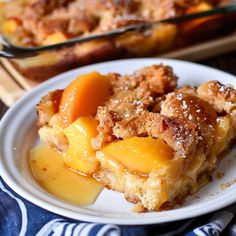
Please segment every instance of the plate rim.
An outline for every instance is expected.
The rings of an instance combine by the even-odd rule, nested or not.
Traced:
[[[62,209],[55,205],[53,207],[51,203],[45,202],[41,199],[34,198],[34,196],[15,182],[13,177],[7,172],[7,168],[0,164],[0,170],[1,176],[8,186],[21,196],[27,200],[49,211],[60,215],[68,218],[85,221],[91,222],[104,223],[124,225],[143,225],[164,223],[187,219],[215,211],[227,206],[235,202],[236,201],[236,197],[231,196],[227,202],[223,201],[210,209],[207,208],[197,212],[192,212],[186,215],[179,217],[173,217],[168,220],[157,217],[147,218],[122,219],[100,216],[102,217],[97,216],[87,215],[77,212],[72,214],[69,209]],[[44,82],[32,90],[28,92],[14,105],[6,112],[0,121],[0,141],[3,136],[4,126],[7,122],[8,118],[14,114],[14,110],[18,108],[19,106],[36,93],[36,94],[45,91],[46,87],[53,85],[57,82],[54,81],[58,80],[58,84],[63,77],[67,77],[74,72],[79,71],[87,70],[91,67],[96,67],[118,63],[122,64],[128,61],[133,63],[143,61],[149,61],[153,64],[154,63],[160,63],[160,61],[168,65],[168,62],[189,64],[193,66],[203,67],[209,70],[213,70],[218,73],[222,73],[231,79],[236,79],[235,76],[221,70],[213,68],[199,64],[180,60],[160,58],[139,58],[135,59],[124,59],[99,63],[94,64],[74,69],[63,73],[53,77],[47,81]],[[0,148],[0,162],[2,163],[4,158],[2,156],[3,152]],[[68,80],[68,82],[72,80]]]

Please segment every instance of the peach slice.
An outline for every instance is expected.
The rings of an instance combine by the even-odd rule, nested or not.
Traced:
[[[96,158],[95,150],[91,147],[91,138],[97,136],[97,127],[98,123],[93,117],[90,116],[86,117],[80,117],[69,126],[62,131],[67,136],[69,143],[69,148],[64,156],[64,160],[68,167],[75,171],[85,174],[91,174],[97,170],[99,164]]]
[[[58,31],[59,32],[55,32],[47,36],[45,40],[43,41],[43,45],[50,45],[54,44],[61,43],[67,40],[67,38],[63,33]]]
[[[12,34],[16,32],[17,28],[20,24],[20,21],[16,19],[12,18],[8,19],[4,22],[2,26],[2,30],[4,33],[5,34],[10,35],[8,34]]]
[[[82,75],[80,76],[70,84],[68,86],[64,91],[62,97],[60,104],[59,112],[66,126],[67,126],[77,119],[80,116],[84,116],[95,115],[97,110],[98,106],[102,104],[110,94],[110,88],[111,86],[109,77],[104,76],[97,72],[93,72],[88,74]]]
[[[206,23],[211,20],[219,17],[219,15],[213,15],[215,16],[211,16],[203,17],[199,19],[191,20],[187,22],[182,24],[181,27],[182,30],[188,32],[188,31],[196,29],[196,28],[201,26],[205,23]],[[208,3],[204,2],[202,2],[195,6],[193,6],[187,9],[186,14],[190,14],[207,11],[212,9],[214,7]]]
[[[144,174],[148,174],[153,170],[157,170],[169,160],[173,159],[174,153],[173,149],[162,140],[160,139],[155,139],[151,137],[134,137],[126,139],[120,141],[114,142],[108,145],[102,149],[102,153],[108,158],[115,160],[121,164],[130,171]]]

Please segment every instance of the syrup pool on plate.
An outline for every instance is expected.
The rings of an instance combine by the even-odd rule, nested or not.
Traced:
[[[35,179],[36,179],[40,186],[53,195],[71,203],[79,205],[89,205],[93,204],[104,186],[91,177],[81,175],[68,169],[65,164],[61,155],[48,147],[43,145],[39,145],[31,150],[29,154],[29,162],[31,170]]]

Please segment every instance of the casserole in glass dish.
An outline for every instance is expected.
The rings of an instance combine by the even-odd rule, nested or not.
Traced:
[[[155,22],[164,19],[199,12],[206,11],[232,2],[225,0],[147,0],[149,1],[139,0],[134,1],[128,0],[115,1],[113,0],[62,0],[58,1],[54,0],[10,0],[9,2],[1,4],[1,32],[13,43],[24,47],[41,46],[59,43],[75,37],[79,37],[107,31],[130,25],[148,22]],[[45,52],[31,58],[21,59],[14,59],[10,61],[18,71],[24,76],[36,81],[41,81],[67,70],[83,65],[105,60],[121,58],[155,56],[161,53],[191,45],[197,42],[219,36],[230,32],[234,27],[235,14],[227,14],[204,17],[179,24],[172,24],[168,23],[155,25],[151,30],[129,32],[117,37],[99,40],[78,44],[74,46],[53,51]]]

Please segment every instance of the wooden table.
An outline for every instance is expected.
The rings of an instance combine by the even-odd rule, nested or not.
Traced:
[[[202,61],[198,62],[204,65],[206,65],[223,70],[232,74],[236,75],[236,51],[228,54],[226,54],[212,58]],[[0,101],[0,120],[4,114],[7,110],[8,108]],[[217,80],[217,78],[208,78],[211,80]]]

